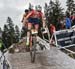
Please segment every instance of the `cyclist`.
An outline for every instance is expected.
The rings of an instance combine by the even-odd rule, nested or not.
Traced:
[[[24,18],[28,15],[29,11],[28,9],[25,9],[25,13],[24,14],[21,22],[22,22],[24,26],[27,26],[27,22],[29,21],[24,21]]]
[[[25,12],[23,15],[23,17],[21,21],[23,23],[22,32],[23,32],[21,36],[21,37],[26,36],[27,30],[27,25],[28,21],[25,21],[24,18],[28,15],[29,11],[28,9],[25,9],[24,13]]]
[[[28,20],[28,26],[27,39],[26,45],[29,45],[30,32],[31,29],[34,24],[35,30],[34,31],[38,32],[40,19],[41,17],[43,24],[43,28],[45,26],[44,17],[42,11],[41,13],[41,8],[38,4],[38,6],[36,6],[36,10],[32,9],[30,10],[28,14],[25,18],[25,20]]]

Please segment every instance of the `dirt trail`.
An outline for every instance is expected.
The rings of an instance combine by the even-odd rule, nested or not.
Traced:
[[[52,46],[51,50],[47,50],[42,52],[38,54],[37,53],[36,60],[36,61],[33,65],[30,61],[30,54],[28,53],[21,53],[9,54],[9,61],[11,62],[12,68],[13,69],[75,69],[75,60],[71,58],[65,54],[53,47]]]

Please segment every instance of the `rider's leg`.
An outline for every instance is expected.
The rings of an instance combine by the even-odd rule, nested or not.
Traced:
[[[34,24],[35,30],[33,31],[38,32],[39,25],[37,23],[35,26]],[[30,38],[30,51],[32,48],[32,35]]]
[[[32,23],[28,23],[28,27],[27,36],[27,40],[26,45],[29,45],[30,33],[30,31],[32,27]]]
[[[39,27],[39,24],[35,24],[35,31],[39,32],[38,31]]]
[[[39,24],[35,24],[34,27],[35,25],[35,31],[37,34],[38,36]],[[37,35],[36,37],[36,42],[37,40]]]

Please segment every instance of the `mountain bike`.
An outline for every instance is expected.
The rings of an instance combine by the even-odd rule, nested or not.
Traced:
[[[30,43],[32,43],[32,46],[30,46],[30,50],[31,62],[34,63],[36,58],[36,54],[40,51],[42,51],[47,48],[42,44],[41,44],[39,40],[38,42],[38,38],[37,34],[38,36],[38,31],[31,31],[31,35],[30,39],[31,39]],[[34,30],[34,29],[33,28],[33,30]]]
[[[37,36],[38,32],[36,31],[32,31],[32,29],[30,33],[31,33],[30,37],[31,35],[30,40],[31,47],[30,45],[30,50],[31,62],[34,63],[35,61],[36,56],[36,52],[37,40]],[[34,30],[34,29],[33,28],[33,30]]]

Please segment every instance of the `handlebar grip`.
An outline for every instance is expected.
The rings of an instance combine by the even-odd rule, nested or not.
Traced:
[[[41,28],[42,33],[44,31],[46,30],[43,28]]]

